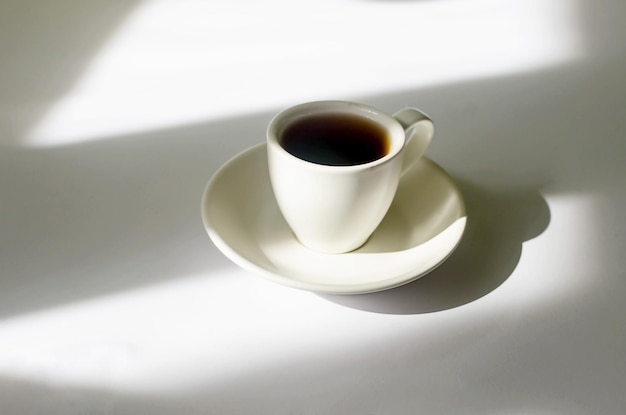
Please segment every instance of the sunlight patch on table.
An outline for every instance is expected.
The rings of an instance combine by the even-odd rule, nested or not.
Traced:
[[[337,314],[337,306],[310,293],[283,287],[234,269],[215,275],[191,276],[160,284],[60,306],[40,311],[0,320],[0,377],[56,386],[122,391],[134,394],[176,393],[197,384],[219,384],[278,363],[296,361],[311,354],[315,355],[344,344],[354,347],[362,336],[368,336],[379,317],[357,323],[340,316],[354,313],[349,310]],[[325,330],[338,330],[347,333],[340,342],[330,336],[319,336]]]
[[[474,0],[469,2],[460,0],[400,2],[324,1],[301,4],[279,0],[265,2],[191,1],[149,1],[140,6],[103,48],[72,89],[49,110],[23,142],[28,146],[55,146],[173,127],[256,111],[272,110],[298,102],[319,99],[342,99],[531,71],[574,60],[583,53],[578,24],[576,0]]]

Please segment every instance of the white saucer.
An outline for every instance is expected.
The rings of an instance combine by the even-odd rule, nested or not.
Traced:
[[[216,172],[204,191],[201,208],[203,221],[209,235],[217,247],[229,258],[243,268],[255,272],[272,281],[292,287],[321,293],[348,294],[366,293],[392,288],[415,280],[437,267],[453,252],[462,237],[466,222],[465,207],[461,193],[447,173],[435,163],[424,157],[410,168],[402,178],[396,197],[386,217],[367,243],[357,250],[346,254],[324,254],[311,251],[297,241],[282,216],[275,201],[269,180],[266,156],[266,146],[263,142],[235,156]]]

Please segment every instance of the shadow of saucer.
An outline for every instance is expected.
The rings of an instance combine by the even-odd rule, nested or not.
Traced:
[[[471,302],[482,297],[497,288],[512,274],[520,259],[522,248],[522,243],[539,235],[546,229],[550,221],[550,213],[547,203],[537,191],[529,189],[512,189],[492,188],[468,182],[457,181],[465,198],[468,220],[464,236],[456,250],[445,263],[429,274],[409,284],[385,291],[367,294],[347,296],[319,294],[321,297],[341,305],[361,310],[386,314],[418,314],[436,312],[454,308]]]

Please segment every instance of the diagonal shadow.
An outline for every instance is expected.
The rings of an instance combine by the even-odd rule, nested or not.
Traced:
[[[207,275],[207,271],[234,266],[212,245],[202,225],[199,213],[199,199],[209,177],[228,157],[263,139],[257,132],[262,131],[270,114],[254,115],[101,140],[52,149],[34,149],[8,148],[0,153],[0,187],[3,197],[1,201],[0,244],[0,318],[65,303],[187,276]]]

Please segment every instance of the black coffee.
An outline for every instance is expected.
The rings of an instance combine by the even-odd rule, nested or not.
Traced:
[[[304,117],[288,125],[282,132],[281,143],[284,149],[293,155],[304,160],[318,164],[338,166],[346,166],[367,163],[385,156],[390,151],[390,141],[386,130],[377,123],[365,117],[349,114],[318,114]]]

